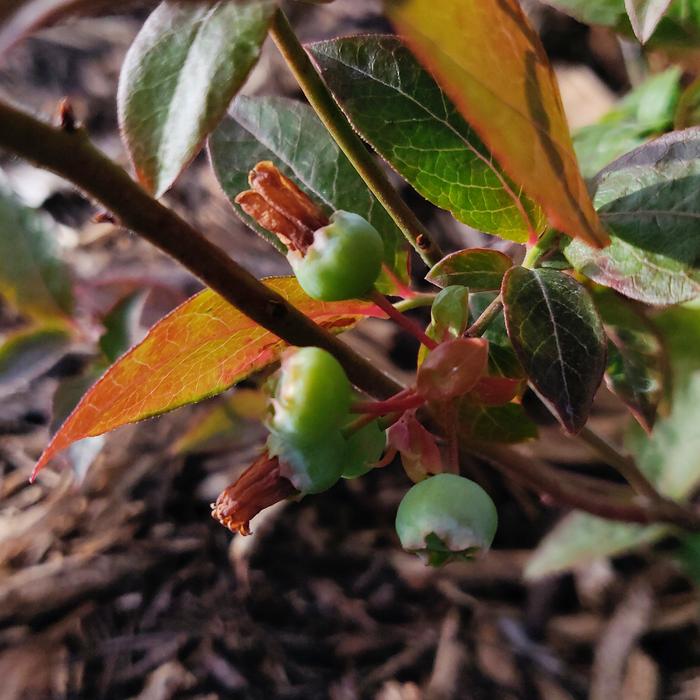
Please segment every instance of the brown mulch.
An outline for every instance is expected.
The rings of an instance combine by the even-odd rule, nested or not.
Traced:
[[[538,582],[523,582],[522,570],[534,547],[559,516],[476,465],[498,502],[501,522],[494,551],[476,562],[433,571],[400,550],[393,528],[394,511],[409,483],[396,465],[359,480],[340,484],[324,495],[269,509],[254,525],[252,538],[233,537],[210,518],[210,502],[258,452],[261,432],[253,424],[240,431],[233,451],[172,456],[168,448],[213,401],[115,432],[83,480],[58,464],[30,486],[26,479],[48,438],[51,398],[59,379],[77,374],[85,361],[82,348],[20,392],[0,400],[0,700],[128,700],[300,699],[461,700],[499,699],[688,700],[700,697],[700,642],[697,591],[660,548]],[[50,115],[59,97],[71,94],[99,144],[123,160],[114,125],[114,86],[123,54],[139,23],[133,18],[91,20],[50,31],[18,48],[0,72],[0,86],[18,101]],[[47,180],[14,161],[3,162],[15,185],[46,194],[37,201],[55,219],[79,231],[76,239],[63,232],[64,252],[84,280],[134,278],[164,283],[146,307],[145,323],[152,323],[198,285],[161,255],[122,231],[90,225],[91,208],[59,181]],[[258,275],[281,273],[286,268],[263,243],[240,227],[204,166],[199,161],[169,201]],[[340,2],[327,26],[317,19],[303,31],[313,37],[376,27],[372,1]],[[413,360],[415,347],[382,324],[369,324],[352,340],[365,351],[386,354],[404,370]],[[547,457],[593,471],[600,469],[585,452],[574,452],[553,428],[545,426]],[[255,86],[266,91],[295,91],[268,53]],[[596,421],[613,435],[619,427],[619,409],[603,400]],[[442,216],[423,208],[421,213],[445,238],[463,236]],[[17,317],[0,306],[0,332],[17,325]],[[613,70],[599,63],[593,67],[616,87]],[[557,32],[571,31],[578,42],[580,28],[554,22]]]

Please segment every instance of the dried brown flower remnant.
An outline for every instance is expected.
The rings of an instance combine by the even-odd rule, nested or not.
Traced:
[[[270,161],[260,161],[249,174],[249,182],[251,189],[240,193],[235,200],[238,205],[262,227],[278,236],[290,249],[299,251],[303,254],[313,242],[315,231],[329,223],[329,219],[320,208]]]
[[[231,531],[244,535],[250,534],[249,521],[262,510],[298,493],[289,480],[280,475],[278,459],[265,451],[238,479],[221,493],[212,507],[212,516]]]

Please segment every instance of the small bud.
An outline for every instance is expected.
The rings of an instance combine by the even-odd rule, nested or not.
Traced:
[[[388,441],[391,448],[399,452],[404,469],[408,477],[415,483],[425,479],[428,474],[438,474],[444,471],[443,461],[434,435],[427,430],[415,417],[412,411],[408,411],[387,431]]]
[[[497,527],[498,517],[495,505],[486,492],[476,483],[463,477],[451,474],[441,474],[429,478],[413,486],[401,501],[396,518],[396,529],[403,548],[420,556],[427,564],[438,566],[453,560],[466,560],[472,558],[479,552],[490,549]]]
[[[78,124],[72,104],[68,97],[64,97],[59,104],[58,111],[60,129],[68,133],[74,133],[78,128]]]

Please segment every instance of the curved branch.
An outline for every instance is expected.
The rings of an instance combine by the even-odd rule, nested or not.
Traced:
[[[138,234],[179,262],[207,285],[257,323],[292,345],[302,346],[313,345],[326,349],[339,360],[354,384],[380,398],[388,398],[403,388],[337,338],[320,327],[281,296],[263,284],[174,212],[156,201],[121,168],[93,145],[83,129],[66,130],[46,124],[11,106],[0,102],[0,147],[68,180],[98,202],[117,218],[120,224]]]

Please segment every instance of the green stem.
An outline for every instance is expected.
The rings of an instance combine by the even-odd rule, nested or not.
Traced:
[[[393,304],[394,308],[400,313],[404,313],[413,309],[432,306],[437,294],[418,294],[412,297]]]
[[[401,198],[382,169],[351,126],[299,41],[285,14],[279,9],[273,20],[270,32],[273,39],[311,105],[338,145],[374,194],[427,265],[432,267],[443,258],[443,254],[426,229],[413,212]]]
[[[559,234],[555,229],[548,229],[542,236],[535,245],[529,249],[521,266],[530,269],[534,269],[542,257],[551,250],[552,244],[557,238]]]
[[[403,388],[336,337],[324,330],[280,295],[257,279],[175,213],[155,200],[120,167],[93,146],[84,130],[68,131],[48,125],[0,101],[0,147],[67,179],[95,199],[118,219],[121,225],[137,233],[176,260],[251,319],[291,345],[304,346],[312,345],[326,349],[338,359],[354,384],[380,398],[387,398]]]

